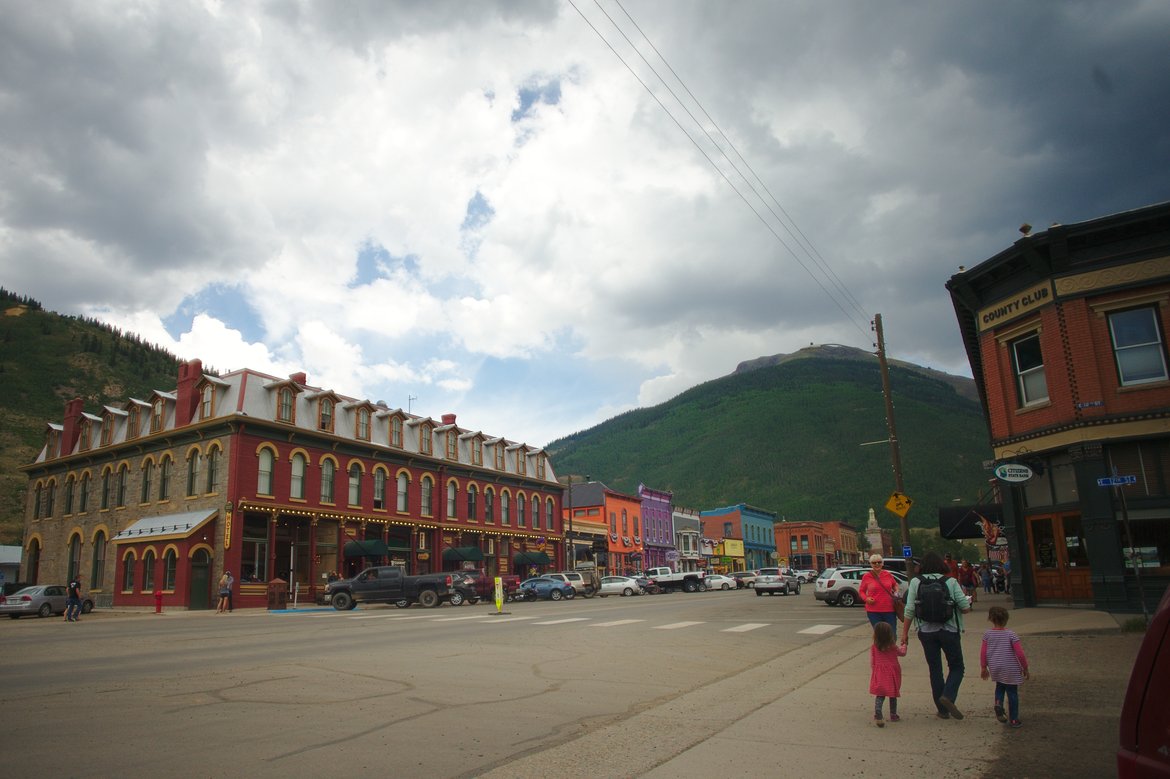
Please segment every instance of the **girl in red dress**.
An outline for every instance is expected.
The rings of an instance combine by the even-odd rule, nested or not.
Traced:
[[[896,643],[894,632],[888,623],[883,621],[874,625],[874,637],[871,649],[871,672],[870,693],[875,695],[874,722],[877,727],[884,727],[883,710],[885,699],[889,697],[889,722],[898,722],[900,718],[897,713],[897,700],[900,694],[901,672],[899,658],[906,655],[907,647]]]

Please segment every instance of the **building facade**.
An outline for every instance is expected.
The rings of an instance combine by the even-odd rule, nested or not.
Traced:
[[[704,570],[708,558],[704,556],[701,546],[701,525],[698,513],[690,509],[675,507],[672,512],[672,518],[677,556],[677,560],[671,561],[668,554],[668,563],[674,571],[691,572]]]
[[[679,552],[675,549],[672,515],[672,508],[673,493],[666,491],[654,490],[639,483],[638,494],[641,499],[641,511],[643,535],[643,570],[655,567],[668,566],[675,570]]]
[[[1166,336],[1170,320],[1170,204],[1161,204],[1071,225],[1058,225],[1034,235],[1025,224],[1022,237],[998,255],[952,277],[947,283],[987,420],[1003,504],[1004,527],[1012,561],[1012,594],[1020,605],[1090,604],[1113,611],[1136,611],[1159,595],[1170,581],[1170,388]]]
[[[777,565],[777,559],[774,532],[776,514],[740,502],[732,506],[700,511],[703,536],[721,540],[735,539],[742,542],[742,552],[738,562],[729,563],[734,571],[738,566],[750,569]]]
[[[157,591],[167,605],[195,609],[211,607],[213,582],[227,569],[240,581],[235,606],[266,606],[267,582],[279,577],[301,599],[312,599],[331,573],[353,574],[369,563],[397,563],[413,574],[476,566],[496,575],[562,565],[566,554],[562,525],[562,492],[544,450],[458,426],[454,414],[436,420],[309,385],[303,372],[282,379],[246,369],[214,377],[196,360],[181,365],[176,389],[87,413],[78,399],[66,404],[64,422],[48,424],[44,449],[25,470],[30,481],[25,515],[24,568],[31,582],[62,581],[79,574],[97,604],[152,606]]]

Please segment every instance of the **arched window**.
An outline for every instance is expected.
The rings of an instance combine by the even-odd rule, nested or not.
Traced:
[[[111,471],[108,469],[102,473],[100,503],[100,509],[104,510],[109,509],[110,505],[111,489]]]
[[[475,485],[469,485],[467,489],[467,518],[470,520],[474,520],[478,519],[477,514],[477,489]]]
[[[554,522],[555,510],[553,498],[547,499],[545,504],[546,508],[546,529],[552,532],[555,528]]]
[[[370,440],[370,413],[368,408],[362,408],[358,410],[357,423],[357,438],[361,440]]]
[[[92,564],[90,578],[90,586],[95,589],[101,589],[104,583],[104,579],[106,544],[106,537],[104,531],[99,530],[95,536],[93,541]]]
[[[142,465],[142,471],[140,479],[140,503],[149,503],[152,489],[153,462],[149,460],[145,460]]]
[[[447,486],[446,516],[450,519],[456,519],[456,500],[457,490],[455,482],[449,482]]]
[[[328,432],[332,432],[334,423],[334,401],[330,398],[326,397],[321,399],[319,409],[319,429]]]
[[[163,426],[164,410],[165,408],[163,399],[157,399],[152,402],[151,421],[151,433],[162,431]]]
[[[538,496],[534,495],[531,500],[531,517],[533,529],[539,529],[541,522],[541,513],[540,509],[541,503]]]
[[[82,477],[80,486],[79,497],[79,513],[86,513],[88,509],[90,486],[90,477],[88,473],[84,473]]]
[[[484,493],[484,519],[485,523],[494,523],[495,519],[495,496],[494,491],[491,487],[487,487]]]
[[[356,463],[352,463],[349,469],[348,480],[348,504],[351,506],[359,506],[361,503],[361,467]]]
[[[259,495],[272,495],[273,483],[273,470],[274,458],[272,450],[266,448],[259,451],[259,455],[257,491]]]
[[[306,457],[302,453],[297,453],[292,456],[291,466],[290,497],[300,500],[305,499],[305,475],[307,463]]]
[[[398,448],[402,448],[403,444],[403,421],[401,417],[396,416],[391,419],[391,445]]]
[[[527,526],[527,520],[526,501],[523,494],[518,494],[516,502],[517,518],[517,527],[523,528]]]
[[[73,475],[69,475],[66,480],[64,490],[64,513],[68,515],[73,513],[74,505],[75,479]]]
[[[122,592],[132,592],[134,588],[135,558],[132,553],[127,552],[124,557],[122,563]]]
[[[209,448],[209,450],[205,459],[206,470],[205,493],[217,493],[218,466],[220,450],[216,447]]]
[[[622,532],[623,536],[628,534],[628,517],[626,509],[622,509],[621,515],[622,521]]]
[[[336,468],[334,461],[330,459],[324,459],[321,464],[321,480],[320,500],[324,503],[333,503],[334,499]]]
[[[408,512],[408,476],[404,473],[399,473],[397,480],[397,512]]]
[[[193,450],[188,454],[187,465],[186,496],[191,497],[197,495],[197,481],[198,473],[199,453],[197,450]]]
[[[508,527],[511,523],[510,500],[510,493],[503,491],[500,496],[500,504],[501,524]]]
[[[284,387],[278,391],[277,420],[282,422],[291,423],[294,421],[294,393],[290,388]]]
[[[386,473],[383,469],[379,468],[374,472],[374,509],[386,509],[385,495],[386,491]]]
[[[34,499],[32,511],[32,517],[35,519],[39,518],[42,510],[42,500],[43,487],[41,484],[37,484],[34,493]]]
[[[433,507],[432,503],[433,495],[433,482],[430,476],[424,476],[421,481],[421,500],[420,511],[422,516],[433,517]]]
[[[165,501],[169,500],[169,484],[171,477],[171,473],[172,461],[169,455],[164,455],[160,462],[160,472],[158,492],[158,501]]]
[[[155,588],[155,553],[151,550],[147,550],[144,555],[143,560],[143,569],[142,592],[152,592]]]
[[[67,575],[68,579],[74,579],[80,575],[81,548],[81,536],[75,533],[70,540],[68,550],[68,554]]]
[[[128,479],[129,467],[126,463],[119,467],[117,478],[116,505],[119,507],[125,507],[126,503],[126,496],[128,489]]]
[[[164,556],[164,567],[163,572],[164,578],[163,589],[171,591],[175,590],[177,569],[177,556],[174,549],[168,549]]]
[[[212,417],[214,413],[213,398],[214,400],[214,390],[212,384],[208,383],[203,388],[201,393],[200,414],[200,419],[207,419]]]
[[[55,509],[55,504],[56,480],[52,480],[46,485],[45,496],[45,516],[49,517],[53,516]]]

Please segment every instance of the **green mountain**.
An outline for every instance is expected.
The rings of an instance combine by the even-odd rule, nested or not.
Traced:
[[[636,493],[638,483],[673,492],[675,505],[701,510],[745,502],[791,520],[843,520],[861,528],[873,506],[882,527],[898,528],[899,518],[883,508],[895,486],[878,362],[874,355],[850,347],[822,346],[744,363],[731,375],[699,385],[660,405],[628,412],[585,431],[554,441],[547,446],[559,474],[589,475],[619,492]],[[889,368],[905,490],[914,502],[907,518],[910,527],[937,527],[938,506],[975,503],[989,480],[982,463],[991,457],[988,434],[972,380],[895,362]]]
[[[47,423],[62,421],[64,403],[73,398],[82,397],[87,411],[95,413],[105,404],[122,404],[129,397],[145,398],[153,389],[174,390],[179,361],[175,356],[136,337],[93,320],[64,316],[43,310],[39,302],[0,288],[0,415],[0,544],[21,544],[28,478],[18,468],[31,462],[43,446]]]

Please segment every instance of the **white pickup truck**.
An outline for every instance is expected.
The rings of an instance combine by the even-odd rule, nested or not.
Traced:
[[[661,587],[669,589],[681,589],[686,592],[694,592],[706,589],[705,580],[705,572],[700,571],[684,572],[676,572],[668,567],[656,567],[645,570],[644,575],[649,579]]]

